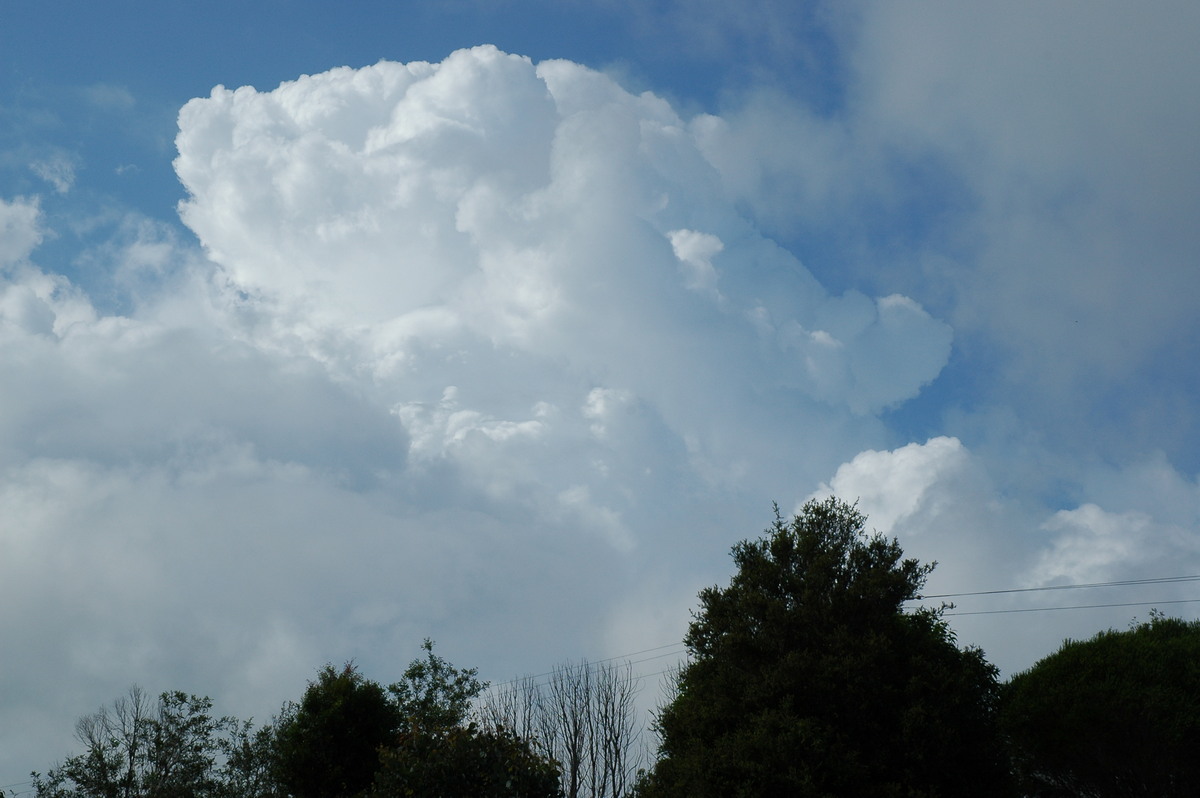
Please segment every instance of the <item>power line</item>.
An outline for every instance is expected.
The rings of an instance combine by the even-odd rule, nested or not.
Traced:
[[[685,645],[681,642],[675,642],[630,653],[593,661],[585,661],[589,671],[596,667],[613,661],[622,660],[631,665],[680,653]],[[544,677],[550,677],[559,671],[559,667],[546,672],[518,677],[490,685],[488,689],[496,689],[518,683],[529,681],[535,683]],[[665,649],[682,649],[678,651],[672,651],[639,660],[630,660],[630,658],[643,654],[662,650]]]
[[[1200,599],[1188,599],[1186,600],[1176,600],[1118,603],[1052,607],[1021,608],[983,611],[945,612],[945,616],[962,616],[1003,614],[1083,609],[1131,607],[1140,606],[1153,606],[1173,604],[1200,603]]]
[[[1163,577],[1102,582],[1044,586],[1040,587],[1019,588],[939,594],[923,595],[914,600],[1008,594],[1031,592],[1129,586],[1177,583],[1200,581],[1200,575],[1187,575],[1185,576]]]
[[[923,600],[1011,594],[1048,591],[1188,583],[1200,581],[1200,574],[1087,583],[1077,583],[1025,588],[1016,588],[923,595],[913,601]],[[1040,607],[982,611],[947,611],[944,616],[962,616],[1059,611],[1077,609],[1115,608],[1138,606],[1150,606],[1195,603],[1200,603],[1200,599],[1079,605],[1075,606]],[[622,660],[631,665],[668,656],[684,653],[685,647],[682,642],[676,642],[585,663],[589,670],[606,663]],[[491,691],[526,681],[539,687],[549,682],[541,680],[554,676],[558,669],[519,677],[488,685],[487,691]],[[643,654],[660,651],[666,649],[675,650],[638,660],[630,659]]]

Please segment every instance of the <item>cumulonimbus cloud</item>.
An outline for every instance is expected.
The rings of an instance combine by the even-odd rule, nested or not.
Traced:
[[[64,277],[31,261],[43,234],[36,201],[0,204],[0,380],[0,460],[6,533],[21,549],[0,565],[0,601],[40,602],[42,637],[15,616],[2,616],[7,639],[28,641],[28,657],[63,663],[64,673],[22,670],[31,695],[43,693],[45,679],[120,686],[142,674],[224,673],[214,692],[248,695],[283,661],[297,680],[320,659],[366,650],[386,659],[437,628],[474,643],[470,658],[501,669],[577,655],[584,646],[620,652],[678,637],[684,606],[751,514],[795,495],[882,435],[877,413],[916,394],[947,362],[951,330],[905,296],[830,295],[794,255],[762,235],[741,213],[697,139],[696,125],[654,94],[633,95],[599,72],[563,60],[539,63],[482,46],[434,63],[385,63],[304,77],[269,91],[217,89],[180,111],[176,169],[189,194],[180,211],[210,260],[135,224],[125,245],[92,256],[135,289],[127,315],[107,314]],[[72,614],[71,601],[89,592],[102,596],[90,613]],[[649,602],[674,609],[650,619],[629,609]],[[190,644],[171,631],[182,617],[194,636]],[[231,574],[219,587],[204,575]]]
[[[905,298],[829,297],[796,258],[765,240],[736,210],[689,122],[652,94],[632,95],[604,75],[565,60],[540,63],[483,47],[456,52],[439,64],[386,62],[305,77],[268,92],[217,87],[208,98],[193,100],[181,111],[177,171],[190,193],[181,214],[235,287],[271,313],[275,332],[329,353],[334,349],[376,373],[412,362],[431,346],[465,340],[566,363],[593,379],[670,406],[671,399],[653,388],[663,362],[683,358],[690,364],[673,375],[693,397],[722,370],[735,368],[745,382],[772,378],[817,400],[869,414],[910,397],[937,375],[949,353],[950,329]]]

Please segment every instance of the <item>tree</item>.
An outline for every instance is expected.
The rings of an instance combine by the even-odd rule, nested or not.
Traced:
[[[559,769],[553,760],[541,754],[529,742],[503,727],[485,727],[472,723],[439,728],[413,726],[402,731],[394,745],[381,753],[381,766],[371,793],[372,798],[399,798],[403,796],[438,796],[446,798],[561,798]]]
[[[433,641],[425,639],[422,645],[425,656],[410,663],[404,672],[402,680],[389,686],[388,690],[396,704],[400,714],[407,724],[433,728],[449,727],[461,724],[466,720],[471,710],[472,702],[487,686],[477,679],[477,669],[458,669],[433,652]]]
[[[229,798],[282,798],[285,794],[278,780],[278,765],[276,732],[278,723],[277,717],[273,722],[256,729],[251,721],[232,723],[228,734],[221,739],[220,744],[224,762],[221,771],[221,777],[224,787],[223,794]]]
[[[1200,668],[1200,621],[1187,622],[1153,613],[1150,621],[1123,632],[1107,630],[1086,641],[1065,641],[1059,650],[1011,679],[1004,687],[1001,718],[1023,793],[1040,798],[1056,796],[1156,796],[1160,798],[1200,795]]]
[[[369,795],[373,798],[399,798],[403,796],[440,796],[444,798],[556,798],[560,797],[558,765],[526,738],[499,724],[482,724],[472,716],[472,703],[487,685],[478,680],[476,669],[458,669],[434,653],[432,641],[424,641],[425,657],[410,664],[401,681],[388,687],[402,720],[400,731],[380,753],[380,766]]]
[[[425,657],[409,664],[401,681],[386,688],[360,674],[352,663],[337,669],[327,664],[309,684],[299,703],[288,703],[271,723],[259,728],[231,717],[213,718],[211,700],[174,692],[163,693],[155,703],[136,687],[125,697],[77,721],[76,733],[85,750],[42,775],[35,772],[31,777],[37,798],[393,798],[430,795],[445,798],[560,798],[557,764],[531,742],[502,726],[479,723],[471,708],[484,686],[473,669],[457,669],[433,652],[433,643],[424,641]]]
[[[77,721],[75,734],[86,750],[65,760],[62,765],[49,770],[46,775],[32,774],[34,791],[38,798],[159,798],[220,796],[227,795],[218,762],[226,733],[234,726],[233,718],[212,718],[210,700],[177,692],[163,692],[155,703],[139,688],[133,686],[127,696]]]
[[[531,677],[511,682],[493,695],[485,708],[488,717],[498,725],[514,729],[527,738],[535,739],[563,767],[563,791],[568,798],[621,798],[628,794],[641,761],[640,728],[635,716],[635,704],[638,692],[630,665],[611,662],[591,663],[585,660],[555,667],[544,684]]]
[[[379,765],[379,750],[394,741],[400,729],[402,716],[396,704],[382,686],[362,676],[351,662],[339,670],[327,664],[309,684],[300,704],[285,707],[277,723],[275,734],[276,778],[285,791],[296,798],[348,798],[371,786]]]
[[[679,674],[676,697],[660,711],[654,726],[660,737],[659,760],[638,786],[642,796],[981,796],[1005,794],[1005,767],[995,737],[996,670],[978,649],[960,650],[939,609],[904,610],[904,603],[917,597],[932,567],[904,557],[898,542],[864,533],[865,517],[854,507],[834,498],[809,502],[787,523],[778,515],[762,539],[735,544],[731,553],[738,569],[727,588],[712,587],[700,592],[701,607],[685,638],[690,658]]]

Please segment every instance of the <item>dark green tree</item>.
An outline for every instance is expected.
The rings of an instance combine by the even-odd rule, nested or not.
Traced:
[[[1200,621],[1187,622],[1154,614],[1149,622],[1123,632],[1105,631],[1086,641],[1066,641],[1059,650],[1013,678],[1004,687],[1001,717],[1023,793],[1038,798],[1089,796],[1094,798],[1148,796],[1159,798],[1200,795]]]
[[[394,746],[381,753],[381,765],[372,794],[373,798],[399,798],[403,796],[438,796],[442,798],[557,798],[561,795],[559,767],[524,739],[502,727],[485,728],[473,723],[436,728],[415,725],[403,730]]]
[[[371,794],[372,798],[400,798],[404,796],[439,796],[443,798],[557,798],[560,794],[558,765],[538,751],[531,742],[498,725],[482,725],[473,718],[472,704],[486,686],[478,680],[476,669],[458,669],[433,652],[433,643],[427,639],[422,646],[426,656],[411,663],[399,682],[388,687],[403,720],[401,730],[380,755],[380,767]]]
[[[285,792],[297,798],[346,798],[360,793],[371,785],[378,767],[380,748],[393,743],[401,727],[402,716],[396,704],[382,686],[362,676],[351,663],[339,669],[327,664],[309,685],[300,703],[286,707],[277,722],[275,733],[275,777]]]
[[[939,609],[904,610],[904,603],[917,597],[932,567],[904,557],[898,542],[864,533],[865,517],[854,507],[834,498],[807,503],[790,522],[777,517],[762,539],[738,543],[731,551],[738,570],[727,588],[712,587],[700,592],[701,606],[685,638],[690,660],[679,672],[674,699],[661,710],[655,725],[660,738],[659,760],[638,786],[642,796],[756,796],[894,796],[903,798],[1005,795],[1007,774],[995,734],[996,670],[978,649],[960,650]]]

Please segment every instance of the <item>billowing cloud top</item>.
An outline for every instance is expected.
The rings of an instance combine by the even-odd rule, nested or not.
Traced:
[[[627,390],[655,404],[684,434],[727,399],[730,386],[777,386],[858,413],[872,413],[910,397],[936,376],[948,357],[950,330],[905,297],[828,296],[794,256],[764,238],[736,212],[717,171],[697,143],[695,127],[654,94],[631,95],[603,74],[563,60],[538,64],[488,46],[456,52],[439,64],[382,62],[363,69],[339,69],[284,84],[272,92],[222,88],[187,104],[180,115],[178,173],[191,194],[181,213],[235,288],[272,315],[271,337],[383,379],[427,368],[431,350],[491,345],[509,356],[561,364],[592,385]]]

